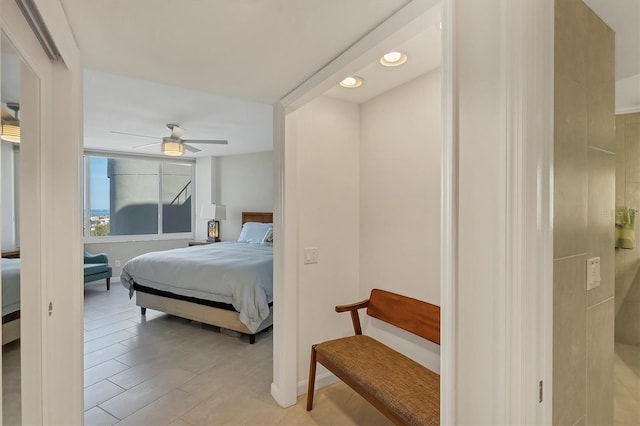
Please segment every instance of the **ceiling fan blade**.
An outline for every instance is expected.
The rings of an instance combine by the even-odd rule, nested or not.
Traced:
[[[133,147],[133,149],[139,149],[153,146],[161,144],[163,142],[155,142],[157,143],[153,143],[141,145]]]
[[[150,138],[158,140],[162,139],[162,137],[150,136],[146,135],[142,135],[124,132],[114,131],[110,131],[110,133],[115,134],[116,134],[139,137]]]
[[[228,141],[226,140],[196,140],[184,139],[183,142],[191,143],[214,144],[228,144]]]
[[[183,142],[183,145],[186,150],[195,153],[200,152],[201,150],[197,148],[187,144]]]
[[[171,137],[172,139],[179,140],[184,133],[184,129],[176,125],[172,125],[171,132],[172,130]]]

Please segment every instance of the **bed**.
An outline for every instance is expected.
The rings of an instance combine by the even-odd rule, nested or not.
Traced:
[[[143,254],[128,261],[123,268],[120,281],[129,291],[144,315],[148,308],[229,330],[249,336],[250,344],[254,343],[257,334],[270,328],[273,323],[273,252],[271,244],[258,244],[231,242],[223,242]],[[265,224],[272,223],[272,213],[260,212],[242,212],[242,223],[257,222]]]
[[[3,345],[12,341],[19,339],[20,335],[20,258],[2,258],[2,343]]]

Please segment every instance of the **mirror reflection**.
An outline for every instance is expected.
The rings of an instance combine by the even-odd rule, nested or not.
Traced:
[[[21,71],[24,66],[12,43],[2,33],[1,46],[1,92],[0,162],[1,232],[2,266],[2,395],[3,413],[2,425],[21,425],[21,379],[20,356],[20,275],[19,208],[20,132]]]

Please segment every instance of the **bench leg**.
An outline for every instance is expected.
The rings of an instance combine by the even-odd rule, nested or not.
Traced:
[[[309,375],[306,410],[311,411],[313,407],[314,391],[315,386],[316,370],[316,345],[312,345],[311,350],[310,366]]]
[[[107,291],[111,290],[110,289],[110,277],[108,277],[107,279],[106,277],[106,281]]]

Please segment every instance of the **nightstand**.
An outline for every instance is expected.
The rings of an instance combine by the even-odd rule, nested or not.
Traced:
[[[215,242],[204,240],[192,240],[188,242],[188,246],[194,246],[205,245],[214,243]]]

